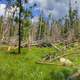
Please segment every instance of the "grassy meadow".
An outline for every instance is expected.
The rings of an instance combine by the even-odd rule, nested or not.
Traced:
[[[0,80],[66,80],[68,76],[74,72],[78,69],[80,69],[79,67],[80,61],[80,54],[76,54],[79,53],[80,53],[80,48],[79,44],[73,44],[64,52],[67,53],[75,53],[75,54],[67,56],[66,57],[73,61],[74,65],[75,64],[77,65],[72,67],[63,66],[59,66],[55,64],[60,64],[58,60],[53,62],[56,63],[52,65],[48,64],[37,64],[36,62],[40,60],[43,56],[49,53],[53,54],[57,54],[60,55],[61,53],[55,49],[53,48],[39,48],[35,47],[31,48],[31,50],[26,49],[28,48],[22,48],[22,54],[17,54],[10,52],[6,51],[4,46],[3,49],[1,46],[0,51]],[[57,45],[60,47],[63,47],[59,45]]]

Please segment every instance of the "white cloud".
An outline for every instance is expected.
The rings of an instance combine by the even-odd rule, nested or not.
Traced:
[[[68,13],[69,5],[69,0],[30,0],[31,3],[38,2],[40,3],[40,9],[44,11],[45,14],[48,14],[48,12],[54,13],[52,14],[59,17],[61,15],[62,16],[66,15],[67,11]],[[75,1],[77,1],[77,5],[80,9],[80,0],[71,0],[72,4],[72,7],[75,8]]]
[[[58,16],[59,18],[60,14],[62,17],[62,15],[66,15],[66,14],[68,10],[69,4],[69,0],[29,0],[29,3],[32,4],[36,2],[38,2],[40,5],[41,6],[35,9],[40,9],[44,11],[45,15],[49,14],[50,12],[53,13],[54,16]],[[5,8],[5,4],[0,4],[0,13],[4,13],[5,9],[3,8]],[[72,3],[72,7],[75,8],[75,5],[74,4],[76,0],[71,0]],[[80,9],[80,0],[77,0],[78,4],[77,2],[77,5],[79,8]],[[80,10],[79,11],[80,14]]]
[[[41,8],[46,8],[47,4],[47,0],[40,0],[40,4]]]
[[[34,0],[29,0],[29,3],[33,3]]]
[[[0,15],[4,15],[6,5],[4,4],[0,4]]]

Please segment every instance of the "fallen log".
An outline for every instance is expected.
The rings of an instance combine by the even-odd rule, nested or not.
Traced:
[[[35,63],[40,64],[52,65],[61,66],[61,64],[57,64],[48,62],[40,62],[40,61]]]
[[[18,48],[18,46],[14,47],[15,46],[9,46],[7,50],[8,51],[14,50]]]
[[[68,54],[64,54],[56,57],[52,60],[54,61],[61,58],[62,57],[64,57],[68,55],[72,55],[76,53],[66,53]]]
[[[52,46],[59,51],[61,51],[61,49],[57,47],[57,46],[52,43],[51,44]]]
[[[38,64],[45,64],[56,65],[61,66],[61,64],[56,64],[51,61],[52,62],[44,61],[35,62]],[[54,58],[53,57],[53,61],[55,61],[61,58],[62,57],[69,55],[72,55],[73,53],[67,53],[69,54],[64,54],[60,56],[58,56]],[[73,66],[76,67],[75,63]],[[76,53],[74,53],[74,54],[75,54]]]

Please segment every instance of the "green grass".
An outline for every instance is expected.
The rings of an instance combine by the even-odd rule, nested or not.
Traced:
[[[25,48],[21,50],[22,52],[23,53],[19,55],[11,54],[10,53],[3,50],[0,50],[0,80],[58,80],[56,79],[60,80],[58,79],[63,80],[66,80],[64,73],[63,75],[63,70],[67,69],[68,70],[72,73],[78,66],[74,67],[66,67],[54,65],[48,65],[36,64],[36,61],[38,61],[42,58],[41,57],[49,53],[56,54],[60,54],[60,52],[59,52],[53,48],[39,48],[33,47],[35,48],[32,48],[29,52],[28,49]],[[78,55],[74,56],[76,55],[71,55],[67,57],[71,59],[72,59],[75,64],[80,64],[80,56]],[[80,50],[75,47],[73,47],[69,48],[66,52],[66,53],[79,53],[80,51]],[[60,74],[59,78],[58,78],[58,74]],[[58,64],[56,62],[56,61],[54,63]],[[75,51],[76,48],[76,52]],[[69,74],[68,72],[67,74]]]

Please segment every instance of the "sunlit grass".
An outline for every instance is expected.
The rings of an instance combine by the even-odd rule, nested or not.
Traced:
[[[26,48],[21,49],[21,52],[23,53],[19,54],[11,54],[11,52],[6,52],[5,50],[1,49],[0,50],[0,80],[54,80],[52,76],[53,76],[55,71],[59,72],[62,71],[64,70],[62,69],[69,68],[71,70],[75,69],[77,68],[59,66],[55,65],[36,64],[36,62],[40,60],[43,56],[49,53],[54,54],[59,54],[60,56],[60,52],[53,48],[39,48],[33,47],[33,48],[29,50]],[[79,63],[80,59],[80,56],[76,54],[72,55],[67,56],[67,58],[70,58],[75,64],[79,64],[80,62]],[[80,51],[80,49],[75,47],[71,47],[65,51],[65,55],[67,53],[79,53]],[[61,76],[62,72],[61,74],[59,73],[55,73],[55,75],[56,77],[56,74],[60,74]],[[54,62],[56,64],[57,64],[55,60]]]

